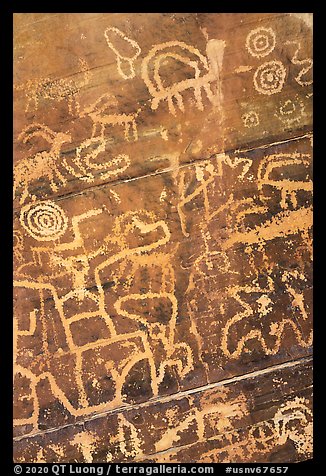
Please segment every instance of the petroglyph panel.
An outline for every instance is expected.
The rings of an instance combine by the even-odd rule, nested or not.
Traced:
[[[42,15],[42,26],[32,20],[31,13],[24,20],[20,14],[15,17],[14,81],[15,119],[14,123],[15,177],[15,207],[33,199],[44,199],[77,191],[106,182],[145,175],[211,156],[241,146],[260,145],[268,140],[296,136],[295,130],[307,131],[312,126],[312,61],[311,30],[302,19],[286,14],[162,14],[112,15],[74,14]]]
[[[312,343],[312,77],[311,27],[303,19],[291,14],[172,14],[15,14],[14,66],[14,422],[15,460],[19,462],[96,462],[125,461],[186,462],[297,461],[312,457],[311,363]]]
[[[269,370],[263,375],[249,377],[243,380],[189,393],[170,398],[162,398],[159,403],[150,401],[117,413],[108,413],[79,425],[69,425],[62,429],[17,440],[15,458],[18,462],[27,460],[35,462],[66,462],[76,460],[83,462],[130,462],[135,460],[139,462],[242,462],[246,461],[281,462],[288,462],[288,458],[297,461],[312,454],[312,409],[311,386],[311,362],[309,359],[295,365],[291,364],[281,370]]]

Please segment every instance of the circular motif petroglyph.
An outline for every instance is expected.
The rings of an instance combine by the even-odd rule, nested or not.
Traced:
[[[20,223],[28,233],[30,235],[38,241],[50,241],[58,238],[64,234],[67,228],[68,220],[62,208],[52,201],[45,201],[37,204],[29,204],[23,207],[20,214]]]
[[[266,28],[262,27],[251,31],[247,36],[245,45],[250,54],[255,57],[264,57],[270,54],[274,50],[276,41],[275,34],[271,28]]]
[[[295,124],[299,124],[302,118],[305,114],[305,108],[303,103],[297,95],[294,99],[288,99],[280,103],[279,107],[277,111],[274,115],[284,124],[287,126],[292,126]]]
[[[255,89],[261,94],[270,95],[277,93],[281,91],[284,85],[286,76],[286,70],[283,64],[279,61],[270,61],[272,62],[267,62],[258,67],[254,75],[253,81]]]
[[[242,115],[242,119],[243,123],[246,128],[250,128],[255,127],[259,125],[259,118],[258,114],[254,111],[251,111]]]

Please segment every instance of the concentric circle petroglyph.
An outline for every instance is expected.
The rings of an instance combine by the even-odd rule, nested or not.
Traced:
[[[255,127],[259,125],[259,118],[258,114],[254,111],[249,111],[249,112],[242,115],[242,120],[245,127],[248,128]]]
[[[52,201],[45,201],[37,204],[29,204],[23,207],[20,214],[20,223],[28,233],[30,235],[38,241],[49,241],[57,239],[64,234],[67,228],[68,220],[62,208]]]
[[[268,55],[274,50],[276,41],[275,34],[271,28],[266,28],[262,27],[251,31],[248,35],[246,39],[246,43],[245,44],[247,49],[252,56],[260,58]]]
[[[280,92],[283,88],[285,82],[286,76],[286,70],[283,64],[279,61],[271,61],[265,63],[258,67],[254,75],[253,80],[255,89],[261,94],[270,95]]]

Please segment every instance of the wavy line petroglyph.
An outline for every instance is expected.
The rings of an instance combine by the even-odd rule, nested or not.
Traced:
[[[137,42],[132,39],[128,38],[122,31],[115,27],[108,27],[104,33],[108,46],[113,51],[116,56],[117,66],[119,73],[124,79],[130,79],[134,78],[136,74],[135,71],[134,63],[140,54],[141,53],[141,49]],[[124,52],[128,52],[129,50],[129,55]]]
[[[134,126],[134,115],[131,119],[123,115],[115,115],[106,120],[106,116],[94,120],[94,127],[100,123],[102,129],[100,135],[92,137],[81,142],[75,149],[75,156],[72,160],[73,166],[69,164],[67,159],[61,157],[61,150],[64,143],[71,141],[71,134],[62,132],[54,132],[43,124],[33,123],[28,126],[19,134],[18,139],[26,143],[35,137],[40,137],[46,140],[50,145],[50,149],[36,154],[32,157],[25,157],[14,166],[14,199],[20,191],[19,203],[23,205],[29,195],[29,191],[36,180],[45,179],[49,182],[50,187],[53,192],[59,192],[59,182],[62,186],[66,186],[68,182],[65,172],[83,181],[92,182],[98,177],[102,180],[106,180],[123,172],[129,167],[131,162],[128,155],[120,154],[104,162],[95,162],[99,155],[105,152],[107,140],[104,136],[104,129],[107,124],[124,124],[127,136],[131,121],[133,130],[137,138],[137,132]],[[33,194],[32,201],[36,198]]]
[[[300,65],[303,67],[302,68],[299,72],[295,78],[295,81],[301,86],[308,86],[312,84],[313,83],[313,79],[306,80],[302,80],[303,75],[304,76],[312,69],[313,65],[313,60],[310,58],[303,59],[299,60],[298,57],[301,47],[301,43],[298,41],[288,41],[284,44],[289,45],[294,45],[297,47],[293,56],[291,59],[292,64],[296,65]]]
[[[156,111],[161,101],[167,101],[169,112],[176,116],[176,109],[173,101],[175,100],[178,108],[181,112],[185,111],[183,100],[181,93],[189,89],[194,89],[195,103],[196,108],[202,111],[204,108],[202,97],[202,89],[204,90],[209,101],[215,106],[221,106],[222,97],[221,88],[221,75],[225,42],[221,40],[212,39],[207,42],[206,51],[207,57],[203,56],[198,49],[179,41],[172,41],[154,46],[142,62],[142,77],[152,97],[151,108]],[[164,86],[165,80],[162,79],[160,68],[168,61],[169,63],[173,61],[182,63],[193,70],[193,77],[181,81],[168,86]],[[212,82],[217,82],[216,87],[216,91],[212,91]]]

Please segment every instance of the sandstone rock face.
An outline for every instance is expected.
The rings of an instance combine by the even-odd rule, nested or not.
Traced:
[[[15,14],[14,39],[14,302],[15,370],[14,389],[14,456],[16,462],[290,462],[312,458],[312,179],[312,22],[310,14],[36,14]]]

